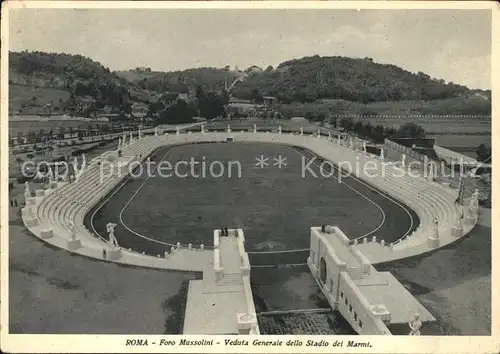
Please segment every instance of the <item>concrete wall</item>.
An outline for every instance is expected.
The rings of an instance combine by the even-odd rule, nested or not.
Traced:
[[[337,309],[342,315],[359,334],[370,335],[391,335],[390,331],[384,323],[382,319],[372,314],[370,309],[370,305],[346,272],[342,272],[340,276],[339,288],[340,296]]]
[[[312,227],[311,232],[310,256],[308,259],[308,264],[311,271],[332,308],[339,311],[342,315],[351,325],[356,332],[363,334],[382,334],[386,335],[391,334],[381,319],[373,315],[370,309],[370,305],[354,283],[347,272],[347,266],[339,257],[335,252],[326,239]],[[321,268],[322,258],[326,264],[326,279],[324,283],[321,278]],[[358,256],[365,261],[366,259],[358,250]],[[348,250],[347,246],[344,250]]]

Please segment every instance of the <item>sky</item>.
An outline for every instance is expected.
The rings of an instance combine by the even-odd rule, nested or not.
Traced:
[[[10,51],[33,50],[81,54],[100,62],[111,70],[127,70],[142,66],[161,71],[171,71],[197,67],[222,67],[229,65],[244,69],[252,65],[275,66],[284,61],[313,55],[328,56],[370,57],[376,62],[396,65],[413,72],[423,71],[433,77],[479,89],[491,89],[491,10],[361,10],[339,9],[305,10],[246,10],[100,9],[10,9]]]

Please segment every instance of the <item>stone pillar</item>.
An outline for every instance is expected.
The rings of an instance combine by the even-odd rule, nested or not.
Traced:
[[[40,237],[43,239],[48,239],[53,237],[53,230],[52,228],[49,228],[41,230]]]
[[[122,256],[122,252],[120,247],[112,247],[107,250],[107,259],[112,260],[117,260],[121,258]]]
[[[439,240],[439,231],[438,227],[439,227],[437,218],[435,218],[434,221],[432,233],[428,238],[428,245],[430,248],[434,248],[438,247],[440,243]]]
[[[456,224],[453,226],[452,231],[452,236],[458,238],[463,236],[463,221],[461,216],[459,214]]]
[[[431,163],[430,162],[429,167],[428,181],[434,181],[434,165],[435,164]]]
[[[67,240],[67,246],[68,250],[75,250],[82,247],[82,245],[80,239],[79,239],[73,238],[75,239],[71,239]]]
[[[38,218],[35,216],[31,217],[29,217],[25,218],[25,223],[27,227],[33,227],[38,226]]]
[[[474,225],[476,222],[478,215],[478,208],[476,208],[472,205],[469,205],[468,209],[467,207],[465,222],[468,225]]]

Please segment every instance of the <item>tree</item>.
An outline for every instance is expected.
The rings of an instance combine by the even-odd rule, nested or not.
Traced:
[[[347,131],[348,131],[352,130],[354,126],[354,122],[352,118],[344,117],[343,117],[340,122],[340,127]]]
[[[199,85],[196,89],[196,98],[199,100],[203,100],[205,98],[205,94],[201,85]]]
[[[323,113],[321,113],[316,116],[316,121],[320,123],[322,126],[326,118],[326,115]]]
[[[251,93],[251,96],[252,102],[257,103],[262,103],[263,101],[263,97],[259,90],[257,89],[253,89]]]
[[[21,164],[25,161],[22,158],[18,156],[17,158],[16,156],[16,162],[18,166],[18,169],[21,170]]]
[[[183,100],[179,100],[179,101],[160,112],[157,120],[158,124],[172,124],[189,123],[193,121],[193,117],[195,117],[197,112],[194,108],[190,106]]]
[[[62,141],[65,137],[65,132],[66,128],[63,126],[62,125],[59,129],[59,133],[58,135],[59,139],[59,143],[60,145]]]
[[[225,111],[224,104],[225,98],[220,96],[214,92],[210,92],[202,99],[198,100],[198,107],[200,111],[201,116],[207,119],[211,119],[215,118],[219,116],[225,116]]]
[[[477,159],[479,162],[483,162],[491,158],[491,149],[488,149],[485,144],[481,144],[477,147],[476,151]]]
[[[358,121],[354,124],[353,128],[352,128],[355,133],[361,135],[362,133],[363,127],[363,123],[360,121]]]
[[[165,109],[165,105],[164,103],[160,101],[155,101],[157,102],[151,103],[148,107],[148,111],[147,115],[150,117],[152,117],[156,115],[159,112]]]
[[[402,125],[401,125],[396,134],[397,139],[398,138],[425,138],[425,131],[421,126],[416,124],[416,123],[409,122]]]

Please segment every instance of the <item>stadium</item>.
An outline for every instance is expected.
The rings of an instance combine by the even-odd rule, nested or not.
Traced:
[[[197,280],[190,281],[185,300],[185,313],[179,323],[182,333],[235,334],[287,332],[286,318],[300,318],[305,323],[315,316],[328,316],[319,330],[327,333],[408,334],[404,326],[430,334],[440,332],[440,320],[424,307],[414,293],[388,272],[379,271],[386,265],[429,254],[463,239],[478,223],[478,191],[466,195],[463,179],[457,185],[439,182],[433,173],[415,177],[407,163],[390,159],[388,146],[370,146],[347,135],[324,128],[308,129],[289,123],[253,119],[242,121],[215,121],[168,129],[158,127],[119,137],[117,147],[87,162],[84,158],[73,166],[74,176],[59,182],[52,180],[32,195],[28,183],[26,189],[26,206],[22,211],[24,224],[35,235],[52,245],[97,260],[132,266],[178,271],[196,272]],[[267,276],[276,268],[292,271],[308,269],[308,286],[320,291],[321,305],[313,311],[287,308],[283,311],[267,311],[265,301],[276,301],[277,294],[266,295],[258,283],[272,282]],[[222,310],[216,311],[205,306],[205,297]],[[196,320],[203,312],[207,322]],[[220,326],[209,326],[215,320]]]

